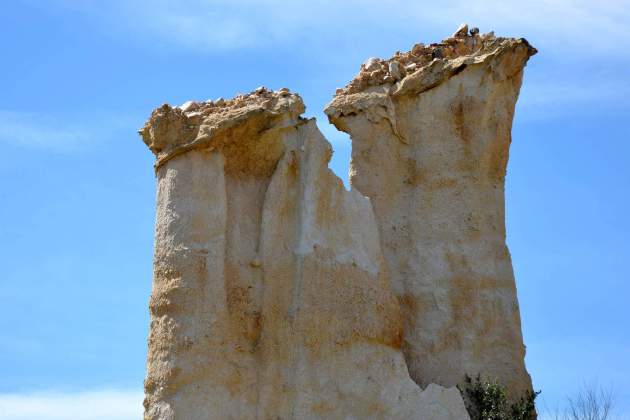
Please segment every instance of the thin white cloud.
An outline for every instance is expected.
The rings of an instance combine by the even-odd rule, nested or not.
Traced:
[[[138,124],[136,120],[130,116],[121,116],[99,111],[97,119],[93,115],[71,116],[66,115],[63,119],[40,113],[5,110],[0,110],[0,143],[40,150],[67,153],[91,149],[114,131],[121,130],[132,132],[134,127]],[[90,120],[90,124],[85,123]]]
[[[585,112],[590,113],[594,111],[611,112],[626,112],[630,107],[630,81],[624,80],[595,78],[587,82],[576,80],[564,80],[560,78],[555,80],[526,80],[523,85],[517,105],[517,115],[519,120],[544,120],[554,117],[568,115],[574,115]]]
[[[319,39],[327,44],[332,40],[348,37],[359,40],[362,35],[367,43],[374,36],[387,36],[383,29],[417,28],[425,33],[427,28],[439,38],[450,34],[434,32],[445,27],[451,30],[464,20],[487,31],[493,29],[501,34],[531,37],[547,48],[563,48],[573,53],[581,48],[583,54],[597,54],[601,52],[630,55],[630,44],[620,41],[627,36],[630,26],[630,0],[530,0],[526,2],[511,0],[446,0],[439,2],[399,0],[291,0],[164,0],[112,0],[105,9],[100,2],[89,2],[74,0],[57,0],[66,6],[82,10],[100,19],[106,19],[109,27],[118,26],[152,40],[205,51],[232,49],[247,47],[276,47],[281,44],[299,45],[306,39]],[[379,29],[378,35],[374,33],[374,27]]]
[[[0,417],[4,420],[39,420],[43,419],[50,420],[136,420],[142,417],[142,404],[143,396],[142,392],[135,390],[100,390],[83,392],[67,393],[50,392],[42,393],[18,394],[0,394]]]
[[[499,34],[530,37],[537,41],[537,46],[564,50],[566,59],[571,60],[573,54],[594,56],[601,53],[630,54],[630,47],[616,41],[626,37],[630,28],[630,0],[600,0],[596,2],[589,0],[530,0],[526,2],[511,0],[447,0],[434,7],[416,9],[416,12],[423,12],[426,16],[444,23],[458,19],[466,20],[485,29],[493,29]]]
[[[86,142],[92,140],[88,131],[77,126],[71,126],[61,123],[50,117],[32,113],[24,113],[0,110],[0,143],[5,143],[46,150],[67,151],[73,151],[82,148]]]
[[[376,0],[217,0],[111,0],[105,8],[98,1],[56,0],[58,4],[77,10],[104,24],[105,30],[122,32],[126,38],[134,38],[145,45],[190,50],[202,53],[222,51],[256,49],[287,49],[315,53],[323,62],[330,61],[337,43],[370,43],[390,37],[392,46],[398,46],[400,33],[418,33],[418,41],[436,41],[448,35],[462,20],[484,31],[494,30],[498,35],[527,37],[541,52],[532,62],[543,63],[545,73],[556,71],[545,79],[528,79],[523,88],[520,109],[533,118],[550,118],[567,109],[559,104],[581,104],[626,101],[630,88],[623,71],[630,63],[630,43],[623,41],[630,32],[630,0],[530,0],[526,2],[511,0],[446,0],[442,1]],[[591,75],[598,68],[609,69],[609,78]],[[56,137],[72,137],[72,133],[61,132]]]

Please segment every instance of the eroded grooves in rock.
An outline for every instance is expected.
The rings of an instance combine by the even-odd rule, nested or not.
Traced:
[[[363,65],[359,74],[346,88],[340,89],[326,110],[329,120],[352,137],[351,185],[371,199],[378,222],[381,241],[393,288],[401,304],[404,321],[404,352],[411,376],[421,386],[433,382],[448,386],[459,383],[465,374],[479,374],[502,381],[515,396],[532,387],[525,368],[519,309],[510,257],[505,241],[504,204],[504,181],[511,135],[511,124],[526,62],[536,51],[523,39],[498,38],[463,26],[451,37],[438,44],[417,45],[408,53],[398,53],[388,60],[370,59]]]
[[[300,118],[304,108],[300,97],[285,90],[274,92],[259,88],[255,93],[216,103],[188,103],[178,109],[165,105],[156,110],[141,131],[144,141],[157,156],[158,195],[154,268],[145,407],[145,419],[468,419],[458,389],[431,385],[423,391],[410,379],[401,349],[402,325],[399,303],[391,289],[381,249],[377,224],[370,201],[355,190],[349,192],[327,167],[332,151],[313,121]]]

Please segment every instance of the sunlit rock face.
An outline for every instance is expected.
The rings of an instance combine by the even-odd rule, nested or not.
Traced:
[[[417,45],[408,53],[398,53],[390,60],[368,59],[355,79],[337,94],[326,110],[330,120],[353,138],[353,154],[350,192],[327,166],[333,151],[312,119],[305,119],[302,98],[286,89],[271,91],[264,88],[227,100],[188,102],[178,108],[165,105],[155,110],[139,134],[156,157],[157,199],[153,287],[150,303],[151,320],[145,391],[145,419],[404,419],[469,420],[458,385],[466,374],[497,378],[516,393],[532,387],[523,363],[524,352],[514,280],[505,241],[503,185],[513,113],[525,63],[535,51],[524,40],[504,39],[462,27],[450,39],[429,46]]]
[[[457,419],[468,418],[459,390],[432,385],[423,391],[409,376],[401,349],[402,323],[399,303],[391,288],[380,246],[378,226],[369,200],[356,190],[348,191],[327,166],[333,150],[312,121],[299,117],[304,108],[300,97],[287,91],[272,92],[262,89],[224,103],[188,104],[183,108],[158,107],[140,133],[157,158],[156,169],[158,184],[156,235],[145,409],[145,419]]]
[[[370,59],[362,66],[360,72],[348,86],[339,90],[325,111],[335,127],[350,134],[352,140],[351,185],[371,199],[379,228],[380,240],[392,287],[400,302],[404,323],[403,349],[411,377],[422,387],[433,382],[447,386],[458,384],[466,374],[495,378],[506,385],[514,398],[531,389],[531,381],[524,365],[525,348],[523,344],[519,310],[510,255],[505,242],[504,185],[514,111],[526,62],[536,51],[523,39],[496,38],[492,33],[479,35],[478,30],[462,26],[454,35],[438,44],[417,45],[408,53],[397,53],[389,60]]]

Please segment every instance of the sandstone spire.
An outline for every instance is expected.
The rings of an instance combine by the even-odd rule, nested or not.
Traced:
[[[158,188],[153,290],[150,302],[151,320],[146,382],[145,419],[445,419],[468,419],[459,390],[431,384],[423,391],[410,379],[401,349],[402,323],[399,304],[392,290],[379,239],[378,227],[370,201],[355,190],[347,191],[327,166],[332,151],[313,121],[300,118],[304,108],[301,98],[285,89],[273,93],[263,88],[231,100],[188,104],[178,109],[165,105],[156,110],[140,132],[146,144],[155,153]]]
[[[504,202],[504,182],[514,110],[526,61],[537,51],[523,39],[496,38],[492,33],[479,36],[479,30],[462,25],[451,38],[428,46],[418,44],[408,53],[397,53],[389,60],[372,59],[344,89],[340,89],[325,111],[337,128],[350,134],[353,146],[350,179],[352,186],[371,199],[379,227],[380,239],[392,286],[401,304],[404,322],[403,350],[411,376],[421,387],[433,382],[448,386],[460,383],[465,374],[496,378],[507,386],[514,397],[531,388],[531,381],[524,365],[525,350],[522,339],[519,310],[510,255],[505,243]]]

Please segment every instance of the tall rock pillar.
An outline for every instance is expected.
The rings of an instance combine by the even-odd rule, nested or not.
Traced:
[[[369,200],[356,190],[348,191],[327,166],[333,150],[312,121],[299,117],[305,108],[300,97],[285,90],[272,92],[263,88],[227,101],[191,103],[175,108],[165,105],[155,110],[141,131],[144,141],[156,156],[158,188],[153,290],[150,303],[151,321],[145,390],[145,420],[388,419],[468,420],[459,390],[432,385],[423,391],[409,376],[401,349],[402,321],[398,300],[392,291],[379,240],[378,226]]]
[[[463,376],[480,374],[504,383],[514,396],[531,389],[531,381],[524,364],[525,347],[523,343],[518,302],[510,255],[505,243],[504,184],[514,111],[526,62],[536,51],[523,39],[498,38],[491,34],[479,35],[477,30],[462,26],[453,36],[437,44],[415,46],[409,53],[398,53],[388,60],[370,59],[347,87],[339,90],[324,112],[337,128],[350,134],[353,146],[350,179],[351,185],[371,199],[378,223],[381,243],[394,290],[401,304],[404,322],[403,349],[411,376],[421,386],[434,382],[448,387],[462,382]]]

